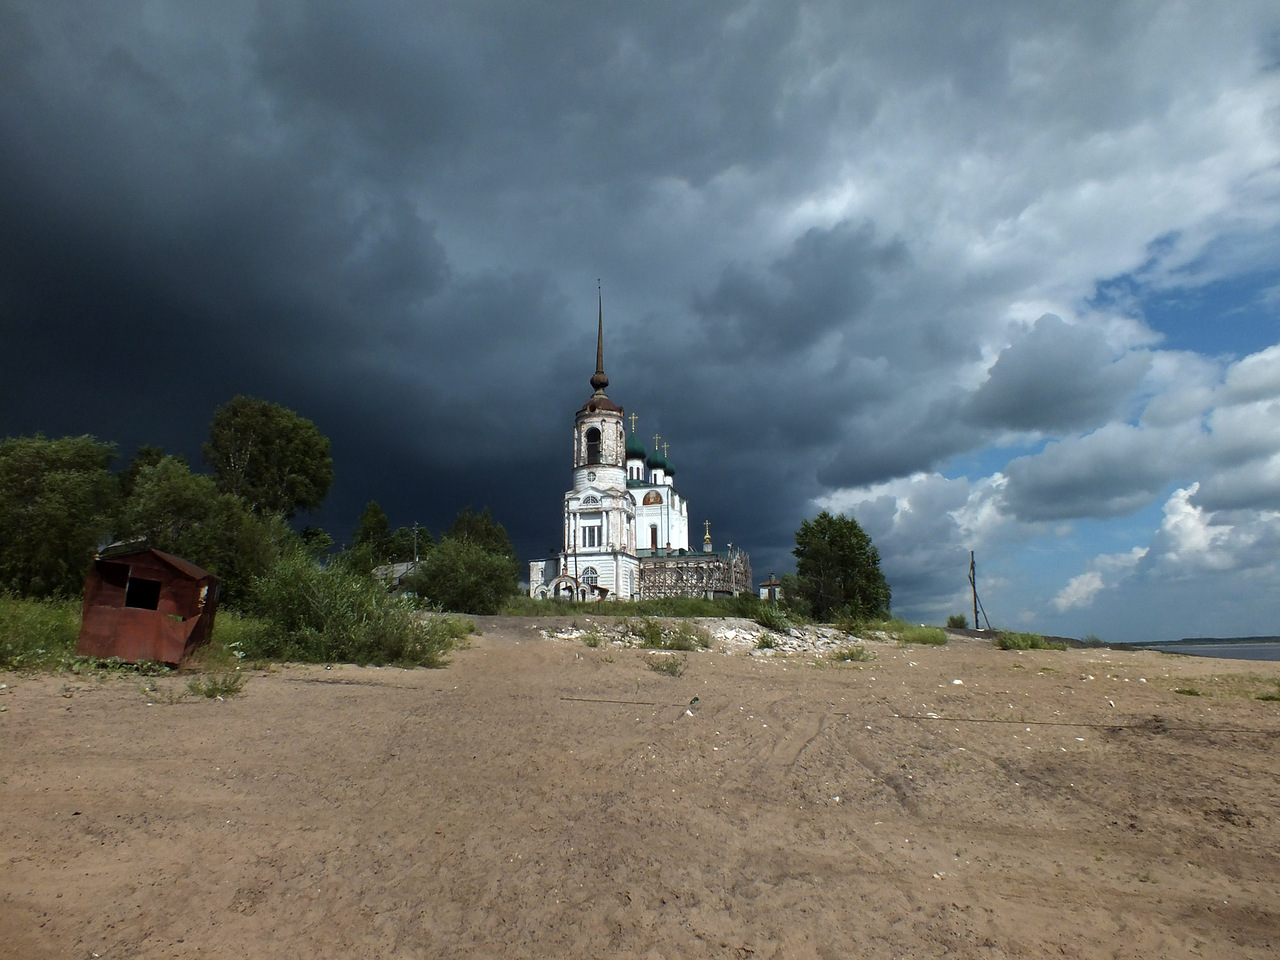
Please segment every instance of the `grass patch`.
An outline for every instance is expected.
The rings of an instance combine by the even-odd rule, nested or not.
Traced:
[[[1173,690],[1174,693],[1185,696],[1198,697],[1203,696],[1203,693],[1195,687],[1180,687]]]
[[[213,699],[225,699],[242,694],[249,678],[244,674],[237,672],[226,672],[228,673],[211,674],[200,677],[194,677],[188,682],[187,689],[192,695]]]
[[[771,634],[760,634],[755,645],[755,649],[763,650],[776,648],[777,638]]]
[[[838,662],[866,662],[874,659],[874,655],[862,645],[849,645],[834,650],[828,655],[829,659]]]
[[[582,640],[585,645],[590,648],[598,648],[603,641],[602,637],[597,631],[593,630],[586,633],[582,636]]]
[[[658,598],[636,601],[614,600],[583,602],[560,599],[537,600],[527,597],[513,597],[504,604],[501,613],[510,616],[546,617],[585,614],[631,618],[738,618],[752,620],[767,626],[760,618],[775,618],[780,614],[791,624],[797,622],[797,614],[771,601],[762,601],[758,596],[746,595],[734,597],[718,597],[714,599],[683,597]]]
[[[638,620],[629,620],[624,623],[624,630],[637,640],[639,646],[649,649],[663,650],[692,651],[709,648],[712,642],[706,631],[695,625],[681,622],[673,631],[666,630],[660,621],[646,617]]]
[[[937,627],[921,625],[907,627],[897,635],[896,639],[903,644],[931,645],[938,646],[945,645],[949,638],[945,631]]]
[[[1047,642],[1043,636],[1039,634],[1027,632],[1000,631],[995,638],[995,646],[1002,650],[1067,650],[1066,644]]]
[[[949,639],[945,631],[938,627],[908,623],[900,618],[880,619],[865,619],[845,616],[837,619],[834,626],[853,637],[866,637],[872,635],[879,635],[906,644],[931,645],[945,645]]]
[[[1256,695],[1255,699],[1262,701],[1273,702],[1280,702],[1280,680],[1275,680],[1276,690]]]
[[[652,657],[646,662],[650,670],[673,677],[680,677],[685,670],[686,662],[685,658],[665,657]]]
[[[75,652],[80,628],[82,602],[73,599],[49,600],[24,599],[0,593],[0,670],[56,670],[69,668],[85,658],[78,658]]]

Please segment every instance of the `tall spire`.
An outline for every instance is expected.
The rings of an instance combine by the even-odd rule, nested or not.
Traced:
[[[609,385],[609,380],[603,369],[603,329],[602,306],[602,294],[598,282],[598,291],[599,303],[597,353],[597,363],[596,370],[590,381],[592,387],[598,392],[602,392]]]

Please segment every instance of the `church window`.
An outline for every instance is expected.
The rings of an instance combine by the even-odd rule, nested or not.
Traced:
[[[594,506],[600,504],[599,498],[593,495],[589,495],[582,500],[582,506]]]
[[[597,585],[599,577],[597,569],[589,566],[583,569],[581,579],[583,583],[592,586]]]
[[[593,427],[588,429],[585,436],[586,442],[587,463],[597,463],[601,462],[601,435],[599,429]]]
[[[650,526],[650,549],[655,552],[658,550],[658,530],[656,524]]]
[[[581,528],[582,536],[582,547],[599,547],[601,544],[601,527],[597,525],[585,526]]]
[[[650,490],[643,499],[642,504],[646,506],[653,505],[657,505],[662,503],[662,498],[659,492]]]

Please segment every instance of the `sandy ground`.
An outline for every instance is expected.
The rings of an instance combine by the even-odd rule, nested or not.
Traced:
[[[1252,698],[1280,674],[1280,664],[1170,657],[1148,652],[999,652],[983,641],[955,641],[943,649],[871,644],[876,660],[844,666],[735,651],[691,654],[679,679],[646,668],[656,653],[540,638],[528,621],[480,621],[484,632],[443,671],[286,666],[252,676],[242,696],[224,701],[178,697],[186,678],[165,678],[149,693],[138,677],[1,676],[3,869],[0,953],[5,958],[483,957],[522,958],[1258,957],[1280,956],[1280,704]]]

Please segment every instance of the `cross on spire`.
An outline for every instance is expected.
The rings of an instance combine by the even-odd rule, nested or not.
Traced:
[[[629,416],[631,423],[631,430],[633,434],[635,432],[636,426],[637,414],[633,412]]]

